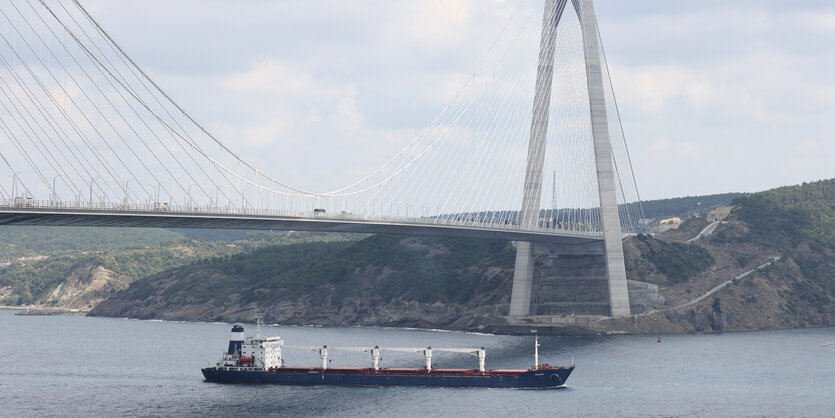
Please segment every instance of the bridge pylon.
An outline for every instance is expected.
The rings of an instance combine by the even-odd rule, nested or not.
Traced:
[[[604,88],[599,38],[592,0],[571,0],[580,22],[583,43],[595,161],[605,253],[606,274],[608,278],[609,310],[610,316],[626,316],[631,315],[624,261],[621,227],[616,194],[615,171],[609,132]],[[546,0],[543,20],[529,146],[520,220],[523,227],[536,227],[540,217],[542,182],[555,51],[557,30],[568,0]],[[528,242],[518,242],[509,315],[513,317],[522,317],[530,315],[534,273],[533,244]]]

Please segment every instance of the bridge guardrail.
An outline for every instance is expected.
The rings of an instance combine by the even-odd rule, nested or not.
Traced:
[[[341,221],[395,223],[428,226],[458,226],[464,228],[474,228],[507,231],[518,231],[567,234],[582,237],[598,237],[602,235],[599,231],[582,231],[540,226],[555,224],[546,218],[541,219],[537,228],[524,228],[517,222],[502,220],[495,222],[474,216],[456,216],[443,220],[439,217],[425,217],[415,218],[395,216],[373,216],[365,214],[343,213],[327,214],[329,213],[250,208],[241,209],[236,207],[224,206],[173,205],[164,202],[142,203],[130,203],[42,200],[17,197],[13,199],[0,199],[0,211],[19,211],[44,213],[52,211],[71,212],[88,212],[98,214],[102,212],[144,215],[167,214],[189,216],[219,216],[274,217]]]

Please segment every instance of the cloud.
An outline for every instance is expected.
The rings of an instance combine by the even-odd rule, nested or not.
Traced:
[[[248,109],[258,109],[254,114],[243,115],[241,123],[220,125],[225,134],[239,139],[246,145],[262,148],[278,146],[298,146],[311,139],[311,133],[322,131],[317,126],[328,125],[343,130],[356,130],[362,128],[365,119],[357,104],[357,86],[347,82],[338,82],[319,77],[293,65],[273,59],[268,59],[256,63],[247,71],[223,77],[218,83],[223,89],[222,95],[232,97],[234,101],[245,101]]]
[[[356,99],[356,86],[350,85],[344,95],[339,101],[337,108],[337,124],[339,128],[344,131],[350,131],[357,130],[363,127],[364,123],[364,117],[358,107]]]
[[[223,86],[228,90],[240,93],[275,96],[279,98],[296,99],[313,98],[314,100],[324,98],[333,98],[338,92],[339,88],[322,80],[316,80],[312,73],[296,67],[288,63],[270,58],[256,63],[247,71],[226,76],[223,81]]]
[[[292,142],[297,142],[300,128],[297,124],[303,123],[303,119],[301,120],[291,117],[291,113],[282,107],[278,107],[271,112],[267,112],[261,113],[258,121],[254,123],[237,128],[243,144],[258,147],[265,147],[280,143],[286,144]]]
[[[820,32],[829,33],[835,32],[835,12],[817,12],[813,13],[799,13],[795,16],[798,21],[799,25],[808,27]]]
[[[669,160],[675,160],[693,162],[699,162],[699,160],[703,160],[706,155],[705,149],[696,142],[680,141],[672,141],[665,137],[661,137],[651,142],[648,150],[652,152],[654,158]]]
[[[387,42],[398,43],[417,43],[425,46],[446,48],[463,43],[472,29],[471,23],[471,5],[469,0],[423,0],[415,2],[400,3],[389,20],[382,25],[381,34]]]

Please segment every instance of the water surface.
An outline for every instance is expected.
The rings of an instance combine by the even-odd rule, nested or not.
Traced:
[[[150,416],[161,415],[194,416],[232,415],[423,416],[835,416],[835,349],[820,346],[835,337],[835,329],[827,329],[663,336],[663,343],[656,343],[657,336],[541,337],[540,362],[564,365],[574,360],[577,366],[564,390],[309,387],[224,385],[204,382],[199,368],[215,363],[228,343],[229,324],[185,323],[63,316],[14,316],[12,311],[0,309],[0,350],[7,364],[0,368],[0,398],[4,407],[0,415],[37,416]],[[526,368],[533,363],[533,338],[391,328],[346,328],[265,326],[264,335],[280,335],[291,345],[422,347],[486,347],[488,368]],[[433,355],[436,367],[477,367],[477,357],[437,352]],[[384,353],[383,367],[422,367],[423,357],[407,353]],[[370,355],[335,351],[330,354],[334,366],[370,366]],[[285,356],[289,365],[317,366],[318,354],[288,349]],[[248,336],[256,330],[247,326]]]

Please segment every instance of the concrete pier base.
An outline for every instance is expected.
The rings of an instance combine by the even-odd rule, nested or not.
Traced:
[[[528,316],[530,312],[531,296],[533,281],[534,260],[533,253],[533,244],[528,242],[518,242],[512,289],[510,308],[509,315],[513,317],[521,317]]]

